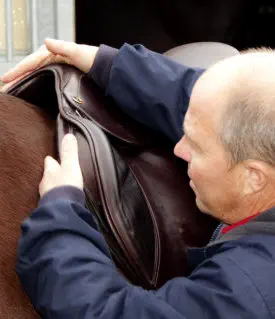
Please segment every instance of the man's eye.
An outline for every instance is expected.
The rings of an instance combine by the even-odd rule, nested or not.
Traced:
[[[196,144],[194,145],[193,146],[194,150],[197,152],[201,152],[201,148]]]
[[[194,141],[187,137],[186,138],[186,142],[187,140],[188,144],[192,149],[197,150],[199,149],[199,147]]]

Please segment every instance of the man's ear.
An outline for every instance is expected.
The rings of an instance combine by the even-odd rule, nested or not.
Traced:
[[[247,195],[251,195],[259,192],[263,190],[266,186],[268,182],[270,169],[266,163],[260,161],[250,160],[249,160],[242,164],[244,164],[244,194]]]

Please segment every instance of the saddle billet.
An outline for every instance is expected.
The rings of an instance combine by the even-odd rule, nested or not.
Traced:
[[[27,76],[8,90],[9,94],[16,96],[42,108],[51,116],[57,119],[57,146],[58,150],[65,134],[69,132],[76,136],[79,148],[79,158],[84,180],[87,206],[96,217],[97,223],[107,242],[113,260],[120,272],[132,283],[148,289],[156,289],[173,277],[189,275],[190,270],[187,263],[187,247],[202,246],[207,243],[216,224],[214,220],[200,212],[196,206],[194,196],[189,186],[186,164],[173,155],[173,145],[165,137],[137,122],[124,113],[86,76],[74,67],[63,64],[54,64],[42,68]]]

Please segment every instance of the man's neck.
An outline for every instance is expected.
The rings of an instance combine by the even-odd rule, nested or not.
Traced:
[[[225,220],[224,218],[223,222],[229,225],[235,224],[240,222],[265,211],[275,206],[275,197],[271,198],[268,193],[264,194],[262,192],[257,194],[252,197],[247,197],[249,196],[244,197],[239,207],[225,215]]]

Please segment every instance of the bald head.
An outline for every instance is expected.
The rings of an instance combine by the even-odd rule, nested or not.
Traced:
[[[275,166],[275,51],[268,49],[254,49],[245,52],[240,55],[229,58],[214,65],[204,73],[195,85],[190,103],[190,111],[196,111],[198,109],[207,116],[211,116],[216,130],[225,148],[230,154],[232,164],[236,164],[247,159],[256,159],[264,161]]]
[[[219,87],[231,85],[234,87],[235,81],[242,82],[249,79],[252,84],[256,76],[259,75],[270,76],[266,80],[270,80],[274,78],[275,66],[275,51],[267,48],[260,49],[251,49],[243,52],[239,55],[236,55],[229,58],[223,60],[211,66],[201,77],[198,82],[205,80],[214,79],[215,84],[219,84]],[[265,77],[264,76],[262,84],[266,83],[265,82]],[[261,82],[257,81],[257,84],[261,84]]]

